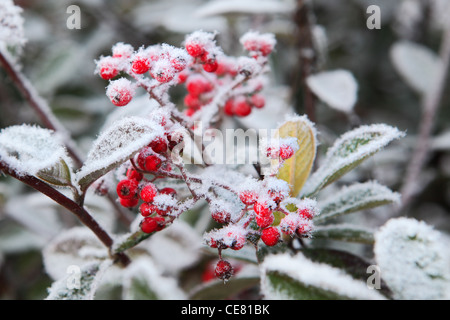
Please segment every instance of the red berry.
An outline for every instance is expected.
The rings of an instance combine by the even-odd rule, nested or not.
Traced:
[[[164,188],[159,191],[161,195],[162,194],[165,194],[172,195],[174,198],[177,194],[176,190],[172,188],[167,187],[165,188]]]
[[[141,229],[144,233],[151,233],[157,231],[159,231],[163,229],[165,225],[164,222],[164,218],[160,217],[147,217],[142,220],[142,221],[140,225]]]
[[[100,75],[102,79],[107,80],[113,79],[115,77],[119,74],[118,64],[119,64],[118,60],[113,57],[107,56],[109,57],[102,57],[98,64],[99,75]]]
[[[135,197],[136,195],[137,190],[138,186],[138,182],[135,180],[129,179],[125,179],[120,181],[117,185],[116,189],[118,196],[122,199],[131,199]]]
[[[224,106],[224,113],[229,116],[233,116],[234,114],[234,100],[232,99],[228,99],[230,100],[227,100]]]
[[[186,116],[190,117],[194,115],[196,111],[195,109],[189,108],[187,109],[186,109],[184,113],[185,113]]]
[[[126,175],[128,179],[139,181],[141,181],[143,178],[143,174],[139,172],[135,169],[133,168],[129,168],[127,171]]]
[[[280,223],[280,227],[282,232],[288,235],[293,235],[296,231],[298,227],[299,223],[299,218],[297,215],[293,214],[289,214],[282,219]]]
[[[259,109],[264,107],[265,105],[265,99],[262,95],[256,94],[254,94],[250,99],[251,103],[254,107]]]
[[[120,107],[128,104],[132,100],[134,93],[134,89],[131,81],[125,78],[119,78],[121,79],[111,81],[107,88],[106,93],[110,100],[113,104]]]
[[[252,109],[251,106],[246,100],[242,99],[243,100],[238,101],[235,103],[234,112],[237,116],[243,117],[247,116],[251,113]]]
[[[280,147],[279,155],[281,159],[285,160],[291,158],[294,154],[294,150],[291,146],[287,145],[284,145]]]
[[[230,246],[231,249],[234,250],[239,250],[243,248],[245,244],[246,240],[246,237],[242,234],[229,232],[227,235],[227,236],[232,238],[232,242]]]
[[[153,151],[157,153],[162,153],[166,152],[168,147],[166,139],[165,139],[161,137],[158,137],[152,141],[149,145],[150,149],[151,147]]]
[[[246,205],[252,205],[256,202],[258,197],[256,193],[252,191],[242,191],[239,195],[240,200]]]
[[[193,57],[198,57],[202,55],[205,51],[203,45],[197,42],[193,41],[186,44],[186,49],[189,55],[190,55]]]
[[[264,229],[265,228],[269,227],[274,221],[274,215],[271,213],[269,214],[256,215],[255,219],[258,226]]]
[[[194,111],[200,108],[201,104],[199,99],[198,96],[194,95],[191,93],[190,93],[186,95],[184,99],[184,103],[186,106]]]
[[[229,261],[224,260],[220,260],[217,264],[215,269],[215,273],[216,277],[220,279],[225,281],[229,279],[232,275],[233,273],[233,268]]]
[[[145,202],[140,205],[139,210],[142,216],[146,217],[157,211],[157,207],[155,205],[148,203]]]
[[[231,214],[229,212],[221,210],[216,210],[218,211],[213,211],[211,214],[212,218],[219,223],[223,224],[226,223],[230,222],[231,218]]]
[[[280,237],[280,233],[277,227],[270,227],[263,230],[261,236],[261,240],[268,246],[272,246],[276,245],[279,241]]]
[[[307,234],[312,231],[313,226],[310,220],[304,220],[302,219],[298,225],[296,232],[299,236],[303,236]]]
[[[254,205],[254,210],[257,215],[262,216],[267,216],[271,214],[272,212],[272,211],[269,207],[266,202],[256,202]]]
[[[146,171],[152,172],[156,171],[161,167],[162,161],[158,156],[154,155],[150,155],[145,158],[145,162],[144,167]]]
[[[153,201],[158,192],[156,186],[152,183],[148,183],[141,189],[140,194],[140,198],[145,202],[149,202],[149,203]]]
[[[141,57],[137,56],[132,63],[131,67],[133,72],[137,74],[143,74],[150,70],[150,60],[144,57]]]
[[[214,61],[208,62],[203,64],[203,69],[207,72],[211,73],[216,71],[218,68],[218,63],[215,59]]]
[[[213,87],[210,82],[209,82],[203,77],[199,76],[197,77],[192,77],[188,79],[187,83],[186,88],[190,94],[197,97],[203,93],[211,91]]]
[[[312,210],[305,208],[301,209],[299,209],[297,210],[297,214],[301,217],[305,219],[310,220],[314,217],[314,212]]]
[[[130,208],[135,207],[139,202],[139,198],[137,197],[133,197],[135,198],[128,198],[130,199],[123,198],[119,198],[120,203],[123,207]]]

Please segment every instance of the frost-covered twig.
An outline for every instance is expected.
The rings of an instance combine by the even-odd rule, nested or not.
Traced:
[[[442,63],[442,67],[438,72],[433,87],[425,95],[423,100],[422,115],[417,143],[410,162],[407,168],[405,179],[401,190],[402,198],[402,207],[406,207],[410,202],[415,194],[417,189],[418,178],[425,164],[430,148],[430,140],[435,120],[436,114],[439,108],[446,82],[450,61],[450,28],[447,28],[444,32],[441,45],[440,56]]]
[[[44,194],[71,212],[87,227],[88,227],[110,251],[113,244],[113,239],[98,223],[92,216],[92,215],[81,206],[80,205],[41,180],[33,176],[25,174],[19,174],[14,170],[13,170],[6,164],[0,161],[0,170],[4,173],[28,185],[38,191]],[[129,257],[122,253],[113,254],[113,258],[118,260],[124,267],[130,263]]]
[[[68,151],[77,165],[82,166],[82,158],[79,153],[76,146],[69,133],[56,117],[55,117],[47,103],[39,94],[34,87],[22,72],[19,71],[17,67],[12,61],[12,59],[6,51],[0,48],[0,62],[15,85],[23,95],[30,105],[36,112],[43,123],[46,127],[53,130],[62,137],[66,145]]]

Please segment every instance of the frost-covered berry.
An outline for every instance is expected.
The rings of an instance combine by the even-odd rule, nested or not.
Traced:
[[[196,57],[200,57],[205,52],[204,48],[204,44],[200,43],[198,40],[194,39],[190,39],[186,41],[186,43],[185,48],[189,55],[195,58]]]
[[[144,186],[143,186],[140,192],[140,197],[144,202],[148,202],[149,203],[153,201],[158,192],[157,188],[156,187],[153,183],[148,183]]]
[[[175,189],[168,187],[164,188],[163,188],[158,192],[161,194],[166,194],[171,196],[174,197],[178,194],[177,193]]]
[[[165,221],[164,218],[160,217],[147,217],[142,220],[140,225],[141,229],[144,233],[153,233],[151,232],[159,231],[163,229],[165,225]]]
[[[239,193],[239,197],[242,202],[246,205],[254,205],[258,198],[258,196],[256,192],[247,190]]]
[[[261,236],[261,240],[268,246],[273,246],[277,244],[279,242],[280,238],[280,233],[277,227],[270,227],[263,230],[262,231]]]
[[[149,155],[145,158],[143,166],[144,170],[151,172],[155,172],[156,171],[161,167],[162,163],[162,161],[158,156],[154,155]]]
[[[210,92],[213,88],[212,84],[204,77],[200,75],[195,75],[190,77],[189,77],[186,83],[186,88],[190,94],[194,96],[198,96],[206,92]]]
[[[123,78],[119,78],[121,79],[111,81],[106,90],[106,94],[114,105],[121,107],[127,105],[132,99],[135,93],[135,88],[130,80]]]
[[[265,100],[264,96],[263,96],[259,94],[255,94],[251,96],[250,101],[252,106],[258,109],[260,109],[264,107],[265,105]]]
[[[140,214],[145,217],[146,217],[157,211],[157,207],[155,205],[145,202],[139,206],[139,208]]]
[[[148,58],[137,55],[134,59],[131,66],[132,71],[137,74],[143,74],[149,71],[150,69],[150,61]]]
[[[114,78],[115,77],[119,74],[119,61],[115,58],[109,56],[107,57],[102,57],[97,63],[97,71],[101,78],[105,80],[109,80]]]
[[[311,220],[315,215],[314,211],[308,208],[300,208],[297,210],[297,214],[301,217],[308,220]]]
[[[290,236],[294,235],[300,223],[300,217],[294,213],[291,213],[283,218],[280,222],[280,227],[281,231],[287,235],[291,235]]]
[[[233,116],[234,114],[234,99],[228,99],[225,104],[224,107],[224,113],[229,116]]]
[[[175,76],[177,72],[171,64],[167,59],[160,59],[153,64],[150,70],[150,72],[151,76],[159,82],[162,83],[166,83],[172,80]]]
[[[119,201],[122,206],[128,208],[132,208],[136,206],[139,202],[139,198],[138,197],[135,197],[131,198],[119,198]]]
[[[193,110],[194,111],[200,108],[201,104],[200,100],[199,100],[198,96],[191,93],[188,93],[184,98],[184,103],[188,108]]]
[[[156,137],[149,145],[149,146],[154,152],[159,153],[163,153],[167,151],[168,147],[168,145],[166,139],[162,137]]]
[[[258,226],[263,229],[269,227],[274,221],[274,217],[273,213],[268,213],[270,214],[257,214],[255,218],[255,220]]]
[[[139,172],[135,169],[131,167],[127,170],[126,175],[128,179],[130,179],[138,181],[141,181],[143,178],[143,174]]]
[[[275,46],[276,42],[274,35],[269,33],[264,34],[260,34],[257,32],[250,31],[245,34],[241,37],[240,41],[244,48],[248,51],[255,54],[260,54],[263,56],[268,56],[273,50]]]
[[[126,44],[122,42],[117,42],[112,48],[112,54],[114,58],[120,58],[127,59],[131,57],[134,50],[134,49],[130,44]]]
[[[218,68],[218,64],[217,60],[212,60],[214,61],[209,61],[203,64],[203,69],[207,72],[211,73],[216,71]]]
[[[295,153],[293,148],[291,146],[287,145],[282,145],[281,147],[280,145],[279,155],[282,160],[286,160],[292,157],[294,154]]]
[[[213,210],[215,211],[211,212],[211,217],[217,222],[222,224],[229,223],[231,219],[231,214],[228,212],[224,210]]]
[[[309,234],[310,234],[313,229],[313,224],[311,220],[301,219],[299,222],[299,223],[296,230],[297,235],[302,236],[306,236]]]
[[[253,210],[254,208],[255,213],[260,216],[266,216],[271,214],[272,212],[272,211],[268,203],[264,201],[259,202],[258,200],[254,205]]]
[[[132,179],[125,179],[118,182],[116,189],[118,196],[122,199],[130,199],[135,197],[137,192],[138,187],[138,183],[136,180]]]
[[[225,260],[220,260],[217,264],[215,269],[215,273],[216,277],[224,281],[228,280],[233,274],[233,268],[230,262],[229,262]]]

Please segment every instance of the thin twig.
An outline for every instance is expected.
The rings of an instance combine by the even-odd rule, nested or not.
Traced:
[[[446,82],[450,61],[450,26],[444,32],[441,45],[440,56],[442,62],[442,66],[438,72],[434,85],[425,95],[423,99],[422,115],[417,143],[410,162],[407,168],[404,182],[401,190],[402,198],[402,208],[406,207],[411,202],[417,191],[417,185],[419,177],[428,157],[430,149],[430,140],[435,121],[436,115],[441,102]]]

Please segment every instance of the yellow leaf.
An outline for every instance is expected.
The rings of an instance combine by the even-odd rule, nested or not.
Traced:
[[[275,138],[282,138],[280,139],[291,137],[297,138],[298,148],[293,157],[286,160],[278,172],[277,177],[287,182],[291,188],[291,196],[296,198],[308,178],[311,171],[316,154],[316,132],[313,123],[305,116],[299,116],[284,123],[279,127],[275,135]]]

